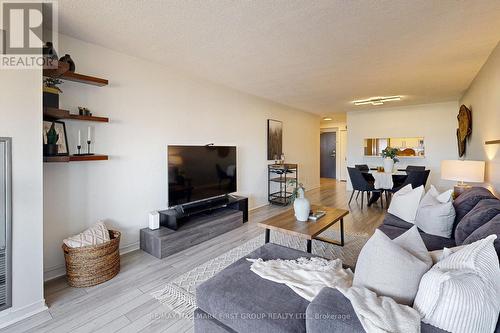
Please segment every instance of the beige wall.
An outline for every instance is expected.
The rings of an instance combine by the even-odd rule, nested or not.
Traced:
[[[493,51],[488,59],[481,69],[460,101],[460,104],[464,104],[472,110],[473,122],[473,128],[471,137],[467,147],[466,159],[473,160],[484,160],[487,162],[486,169],[486,183],[499,194],[500,192],[500,144],[492,145],[485,145],[485,141],[494,140],[500,140],[500,42]]]
[[[347,114],[348,152],[347,156],[348,166],[363,163],[374,166],[382,165],[382,157],[364,157],[364,138],[393,137],[424,137],[425,143],[425,158],[401,158],[401,162],[395,166],[399,168],[404,168],[408,165],[425,165],[431,172],[428,184],[432,184],[442,188],[451,186],[450,182],[440,180],[440,162],[444,159],[457,159],[456,137],[455,133],[457,124],[456,117],[458,106],[457,102],[440,103],[401,107],[375,109],[364,111],[352,111]]]
[[[298,163],[300,179],[308,189],[319,186],[319,117],[218,85],[192,78],[167,68],[60,35],[60,53],[70,53],[79,71],[109,78],[111,85],[100,88],[68,83],[63,84],[62,106],[76,112],[76,106],[87,106],[97,115],[110,116],[110,124],[91,124],[97,152],[110,154],[110,161],[44,165],[44,226],[45,232],[44,253],[46,278],[64,272],[61,242],[67,236],[80,232],[100,219],[123,232],[121,247],[124,251],[137,248],[140,228],[146,227],[148,211],[167,208],[167,182],[166,149],[168,144],[190,144],[201,145],[209,143],[238,146],[238,192],[249,197],[251,208],[267,204],[267,184],[266,135],[268,118],[282,120],[284,128],[284,152],[288,161]],[[67,122],[68,138],[73,153],[79,127],[85,134],[87,123]]]
[[[13,299],[12,308],[0,312],[0,327],[21,319],[45,309],[43,290],[43,261],[42,252],[43,248],[42,191],[42,145],[41,110],[42,106],[41,83],[41,70],[0,70],[0,137],[12,137],[12,218],[12,256],[13,268],[12,275]]]

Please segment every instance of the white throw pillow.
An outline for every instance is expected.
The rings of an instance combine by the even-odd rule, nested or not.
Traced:
[[[415,223],[415,220],[420,201],[424,192],[424,187],[420,186],[414,189],[410,183],[395,193],[394,194],[391,200],[390,206],[388,210],[389,213],[407,222],[411,223]]]
[[[433,263],[433,265],[444,259],[450,255],[465,247],[467,245],[461,245],[454,247],[450,248],[446,248],[446,247],[440,250],[438,250],[430,251],[429,253],[432,259]]]
[[[500,271],[498,257],[493,244],[497,236],[491,235],[486,238],[465,246],[456,252],[449,255],[431,268],[422,278],[414,303],[414,307],[423,317],[422,321],[449,332],[494,332],[500,311]]]
[[[425,195],[420,202],[416,216],[415,223],[421,230],[428,234],[434,235],[447,238],[451,238],[456,214],[455,211],[452,200],[452,190],[449,190],[440,194],[432,184],[430,190]]]
[[[68,247],[75,248],[87,246],[101,244],[110,241],[110,238],[108,230],[103,222],[99,221],[93,226],[87,229],[83,232],[77,235],[68,238],[63,241]]]
[[[413,227],[397,238],[392,240],[381,231],[377,229],[374,235],[370,238],[362,249],[357,262],[352,286],[365,287],[371,290],[380,296],[387,296],[392,298],[397,302],[401,304],[411,305],[417,292],[421,277],[432,265],[432,260],[428,252],[416,227]]]

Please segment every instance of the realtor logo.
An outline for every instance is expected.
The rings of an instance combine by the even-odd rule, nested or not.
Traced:
[[[1,41],[0,45],[1,49],[0,68],[7,69],[12,69],[53,68],[57,66],[56,57],[44,56],[44,45],[51,45],[57,50],[57,3],[49,0],[16,1],[11,0],[0,2],[1,14],[1,35],[0,33]]]

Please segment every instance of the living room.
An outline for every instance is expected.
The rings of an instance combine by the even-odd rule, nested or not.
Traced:
[[[484,245],[485,251],[498,249],[499,220],[495,196],[500,192],[499,131],[500,83],[500,7],[497,1],[348,2],[338,1],[201,2],[71,1],[48,2],[53,20],[43,11],[43,25],[50,23],[52,48],[46,43],[37,49],[45,67],[3,61],[12,50],[4,50],[0,78],[4,121],[0,123],[2,208],[3,280],[0,290],[0,332],[85,331],[239,332],[400,331],[405,322],[409,332],[467,332],[472,326],[427,312],[417,289],[438,266],[433,260],[412,286],[409,281],[400,293],[413,295],[409,301],[377,287],[378,278],[362,283],[361,274],[367,271],[391,281],[378,267],[370,267],[367,251],[398,259],[380,244],[404,236],[425,247],[425,262],[439,250],[451,257],[462,248]],[[298,258],[320,257],[332,278],[326,285],[314,286],[314,297],[290,286],[290,281],[272,274],[270,265],[280,260],[293,266]],[[478,332],[498,331],[499,306],[487,294],[500,296],[498,281],[478,288],[478,311],[460,312]],[[445,232],[418,222],[424,199],[435,195],[446,202],[436,203],[448,222]],[[393,323],[382,323],[367,315],[360,298],[370,299],[373,313],[393,316]],[[424,168],[427,178],[419,184],[412,182],[407,166]],[[325,149],[326,162],[322,161],[322,134],[335,132],[337,141]],[[218,168],[213,183],[197,185],[199,175]],[[337,174],[329,178],[322,176],[322,163],[334,164]],[[497,265],[487,277],[498,277],[498,258],[480,254]],[[457,227],[470,210],[473,227]],[[387,314],[375,305],[383,300],[392,306]],[[363,283],[370,296],[348,286]],[[372,140],[377,149],[372,157],[366,152]],[[349,175],[360,170],[362,186]],[[333,282],[350,278],[355,282],[335,286]],[[317,270],[308,275],[312,281],[323,276]],[[406,255],[401,268],[417,260]],[[47,147],[54,137],[55,153]],[[470,169],[463,169],[464,161],[473,162]],[[411,196],[411,210],[403,201]],[[415,155],[400,155],[405,148]],[[391,157],[391,145],[399,151]],[[314,320],[326,314],[330,320]],[[387,167],[386,160],[399,162]],[[278,143],[271,140],[278,131]],[[450,307],[447,314],[457,316]]]

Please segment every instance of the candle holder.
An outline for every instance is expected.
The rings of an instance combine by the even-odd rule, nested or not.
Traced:
[[[94,154],[90,152],[91,142],[91,140],[88,140],[87,143],[87,154],[85,155],[94,155]]]
[[[77,154],[75,155],[79,156],[83,155],[81,153],[81,145],[77,145]]]

